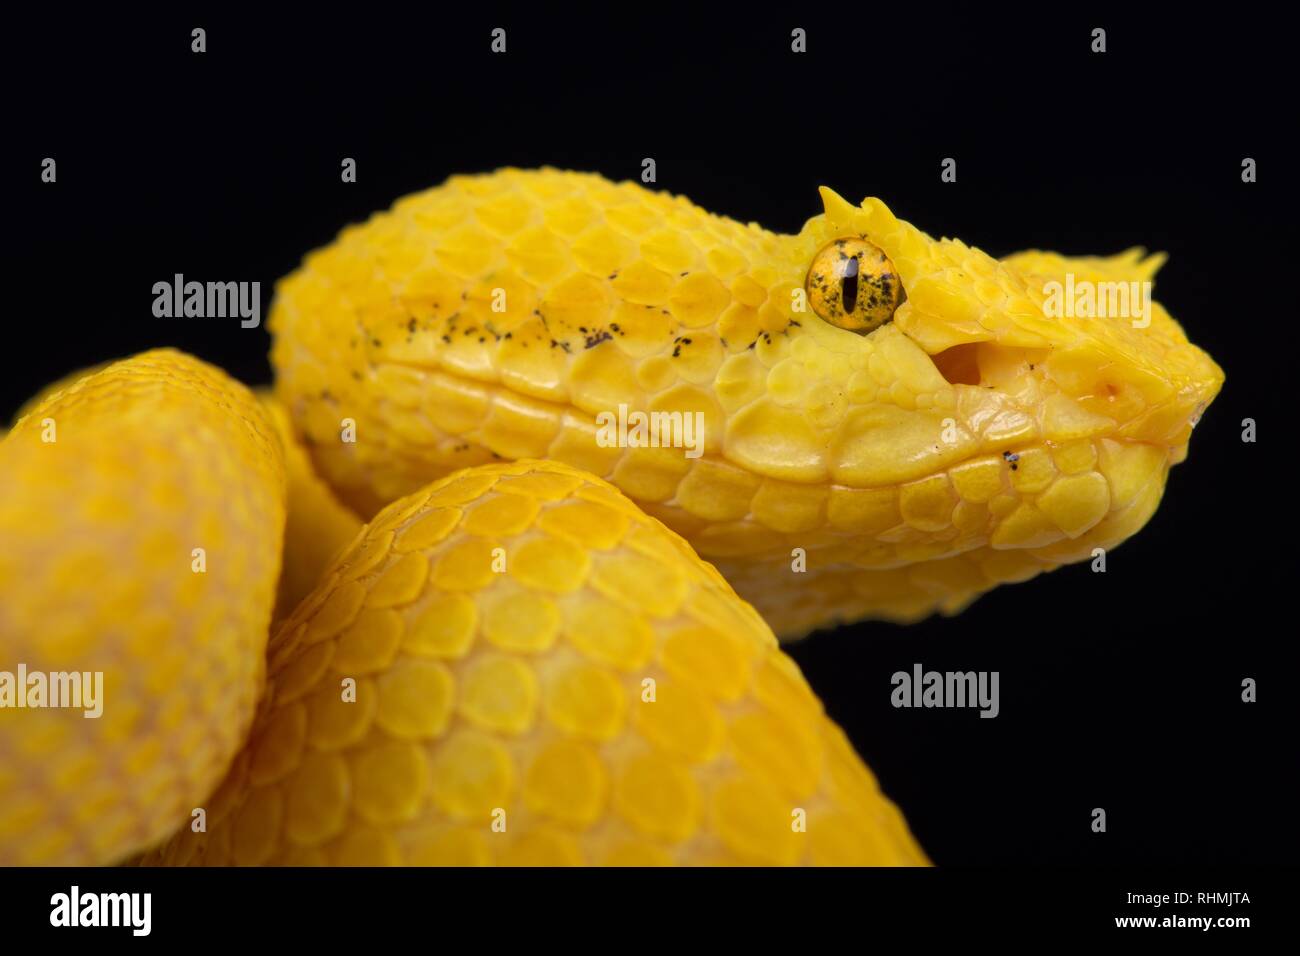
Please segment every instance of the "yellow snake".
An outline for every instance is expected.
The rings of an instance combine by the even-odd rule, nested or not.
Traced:
[[[0,704],[4,671],[103,673],[102,717],[46,707],[0,707],[0,863],[114,863],[147,850],[146,862],[174,864],[444,864],[925,863],[923,850],[775,639],[866,616],[902,621],[959,610],[984,591],[1112,548],[1147,522],[1223,374],[1155,301],[1138,317],[1060,307],[1054,288],[1140,289],[1164,260],[1137,249],[1105,259],[1029,251],[998,260],[956,240],[934,240],[871,198],[856,206],[823,188],[824,211],[791,236],[706,213],[685,199],[584,173],[510,170],[453,178],[345,231],[279,284],[272,312],[274,394],[255,394],[202,361],[168,350],[146,353],[62,383],[35,400],[0,445]]]

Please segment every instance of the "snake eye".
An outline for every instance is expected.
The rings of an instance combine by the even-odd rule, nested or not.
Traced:
[[[837,239],[823,247],[814,258],[807,274],[805,285],[810,305],[818,316],[836,327],[864,334],[888,322],[906,297],[892,263],[880,248],[861,238],[850,237]]]

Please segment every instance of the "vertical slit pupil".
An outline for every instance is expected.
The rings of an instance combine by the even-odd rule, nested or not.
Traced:
[[[853,314],[858,293],[859,275],[859,263],[857,257],[847,259],[844,265],[841,286],[843,307],[846,314]]]

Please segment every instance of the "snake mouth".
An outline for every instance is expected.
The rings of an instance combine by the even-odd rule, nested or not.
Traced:
[[[1185,449],[1190,433],[1222,387],[1223,372],[1204,352],[1187,343],[1177,350],[1175,361],[1160,369],[1147,363],[1122,361],[1118,356],[1099,354],[1088,347],[1027,349],[1004,346],[994,341],[955,344],[929,356],[937,372],[959,393],[981,390],[1000,394],[1030,416],[1038,418],[1045,437],[1051,439],[1054,419],[1069,418],[1068,432],[1152,444],[1172,450]]]

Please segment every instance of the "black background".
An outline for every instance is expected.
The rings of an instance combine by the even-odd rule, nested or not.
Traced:
[[[1226,371],[1228,383],[1194,435],[1189,461],[1173,470],[1163,505],[1146,529],[1111,555],[1105,576],[1079,565],[990,593],[964,614],[903,629],[874,623],[817,636],[790,649],[937,864],[1252,863],[1294,859],[1295,672],[1278,659],[1291,641],[1295,493],[1284,450],[1294,439],[1295,261],[1282,221],[1293,214],[1283,133],[1295,123],[1285,30],[1259,15],[1139,14],[1121,7],[1046,14],[826,3],[779,11],[622,4],[541,12],[425,7],[421,16],[374,13],[367,4],[281,17],[200,10],[152,14],[12,13],[6,27],[7,316],[0,354],[0,417],[45,383],[78,367],[159,345],[178,345],[254,383],[270,381],[267,334],[230,321],[155,319],[151,286],[179,272],[201,279],[262,281],[266,315],[273,282],[345,225],[454,173],[548,164],[636,179],[643,156],[657,160],[658,188],[683,193],[707,209],[789,232],[820,211],[815,187],[827,183],[851,201],[877,194],[914,225],[1001,254],[1036,246],[1073,254],[1110,253],[1139,244],[1171,253],[1155,294]],[[1000,671],[1001,716],[983,721],[972,711],[892,709],[889,676],[912,667]],[[508,29],[508,53],[488,52],[492,27]],[[190,53],[191,27],[207,28],[208,53]],[[790,29],[808,30],[808,53],[790,53]],[[341,158],[357,159],[359,182],[340,183]],[[1092,27],[1107,28],[1108,52],[1090,53]],[[1242,678],[1258,679],[1259,703],[1240,701]],[[39,182],[43,157],[58,160],[57,184]],[[1241,183],[1241,160],[1258,160],[1259,183]],[[1091,808],[1107,809],[1108,833],[1091,832]],[[958,182],[940,182],[942,158],[957,159]],[[1259,421],[1258,443],[1239,440],[1245,417]]]

